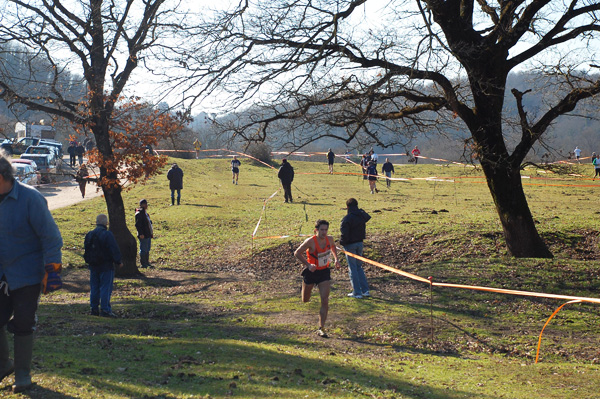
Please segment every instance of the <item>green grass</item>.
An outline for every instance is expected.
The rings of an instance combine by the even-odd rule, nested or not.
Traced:
[[[371,217],[364,256],[437,281],[596,297],[599,285],[596,182],[570,176],[551,176],[544,179],[524,179],[526,194],[540,231],[557,257],[551,260],[508,258],[497,216],[480,171],[457,166],[407,165],[397,167],[396,177],[419,178],[434,176],[456,177],[451,181],[415,180],[394,182],[390,191],[380,182],[380,194],[370,195],[367,183],[355,175],[311,174],[328,171],[326,164],[291,161],[296,173],[293,204],[284,204],[281,192],[268,202],[257,236],[293,235],[288,239],[251,239],[265,200],[279,189],[275,171],[243,162],[238,186],[231,184],[228,160],[177,160],[185,173],[181,206],[169,207],[170,193],[164,173],[124,193],[131,229],[138,200],[147,197],[155,230],[151,260],[158,267],[139,279],[116,279],[112,307],[122,318],[110,320],[88,316],[86,273],[81,255],[84,234],[93,227],[96,214],[106,210],[102,199],[95,199],[53,212],[63,235],[66,289],[42,298],[34,359],[34,381],[38,384],[27,396],[34,398],[220,398],[225,397],[332,398],[589,398],[597,396],[598,365],[597,335],[600,312],[596,304],[568,304],[552,321],[543,336],[540,364],[533,364],[539,332],[549,315],[564,302],[436,287],[431,300],[428,286],[367,266],[373,299],[359,301],[345,297],[350,287],[345,269],[335,272],[327,327],[332,338],[323,341],[314,334],[319,308],[318,293],[308,305],[300,302],[300,267],[291,252],[303,240],[296,234],[311,234],[316,218],[330,220],[330,232],[337,240],[347,198],[355,197]],[[335,172],[356,173],[356,166],[336,164]],[[534,170],[527,169],[524,175],[542,176]],[[572,171],[588,173],[584,165]]]

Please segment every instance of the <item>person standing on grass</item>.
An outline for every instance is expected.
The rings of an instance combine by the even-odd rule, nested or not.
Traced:
[[[391,185],[391,179],[390,179],[392,174],[395,173],[393,164],[389,161],[389,158],[386,158],[385,162],[382,166],[382,172],[385,174],[386,178],[386,182],[388,189]]]
[[[330,289],[331,291],[330,257],[333,256],[336,269],[340,268],[334,238],[327,235],[329,226],[328,222],[320,219],[316,222],[314,235],[303,242],[295,251],[294,255],[301,262],[304,267],[302,274],[303,278],[301,298],[304,303],[309,302],[314,285],[318,287],[321,300],[321,304],[319,316],[319,327],[316,334],[326,339],[327,335],[324,328],[328,313]]]
[[[284,158],[278,172],[278,177],[280,180],[284,191],[285,203],[293,202],[291,190],[291,185],[293,181],[294,177],[294,170],[292,166],[286,161],[288,160]]]
[[[122,268],[121,254],[115,238],[112,232],[108,231],[108,217],[104,214],[99,214],[96,218],[96,228],[86,234],[84,242],[84,258],[90,269],[90,314],[96,316],[109,317],[116,318],[117,317],[112,311],[110,301],[112,293],[115,270],[115,264]]]
[[[371,161],[367,169],[367,173],[371,194],[374,194],[374,191],[378,193],[378,189],[376,187],[377,176],[378,174],[375,163]]]
[[[335,155],[331,148],[328,149],[327,155],[329,171],[330,174],[333,174],[333,168]]]
[[[61,249],[63,244],[60,232],[49,210],[46,199],[35,189],[16,180],[10,158],[0,149],[0,381],[14,372],[13,393],[23,392],[32,385],[30,372],[33,353],[34,332],[37,319],[36,313],[41,293],[47,293],[62,288],[60,276],[62,261]],[[9,356],[9,348],[7,330],[14,335],[14,362]]]
[[[181,195],[181,191],[183,188],[183,179],[184,173],[181,168],[179,168],[177,164],[173,163],[170,169],[167,174],[167,178],[170,182],[169,184],[171,192],[171,206],[175,205],[174,204],[175,198],[175,190],[177,193],[177,205],[180,205]]]
[[[232,179],[232,183],[237,185],[238,183],[239,173],[239,169],[241,165],[241,162],[236,158],[238,157],[234,155],[232,160],[231,163]]]
[[[366,235],[366,223],[371,219],[370,215],[363,210],[358,208],[358,203],[356,199],[351,198],[346,201],[347,215],[342,219],[340,230],[341,234],[340,243],[346,253],[346,258],[348,265],[349,275],[352,287],[352,292],[347,296],[359,299],[370,296],[369,288],[366,276],[362,267],[362,261],[349,255],[347,253],[363,256],[363,241]]]
[[[153,226],[149,214],[147,213],[148,203],[146,199],[142,199],[139,203],[139,208],[136,209],[135,218],[135,225],[137,230],[140,247],[139,251],[141,266],[143,268],[153,267],[149,262],[149,254],[151,247],[151,241],[153,237]]]
[[[418,163],[418,159],[420,155],[420,151],[416,145],[411,152],[411,153],[414,159],[415,165]]]

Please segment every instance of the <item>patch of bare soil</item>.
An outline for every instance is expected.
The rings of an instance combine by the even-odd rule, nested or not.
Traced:
[[[345,338],[321,340],[319,344],[335,352],[354,350],[366,351],[373,354],[390,346],[402,350],[457,354],[467,351],[499,353],[522,357],[531,357],[530,349],[515,345],[507,345],[478,335],[455,323],[451,317],[434,318],[436,339],[430,343],[430,321],[428,311],[428,288],[421,283],[411,281],[367,264],[365,270],[375,297],[369,300],[383,303],[404,304],[414,312],[414,316],[399,320],[395,314],[341,314],[332,307],[328,324],[344,331]],[[184,294],[211,295],[241,295],[256,301],[278,296],[299,296],[301,266],[292,253],[300,242],[288,242],[248,257],[207,263],[197,270],[181,270],[161,268],[144,270],[144,276],[121,284],[114,297],[166,298],[167,303],[171,297]],[[365,256],[383,263],[419,275],[421,264],[464,257],[485,259],[491,255],[506,253],[501,235],[489,233],[468,233],[460,240],[449,240],[436,236],[387,235],[370,238],[365,247]],[[596,260],[600,258],[600,238],[597,231],[576,231],[567,237],[558,235],[544,237],[554,253],[580,260]],[[152,320],[182,317],[200,317],[206,320],[216,320],[235,311],[214,306],[191,304],[165,313],[155,306],[139,309],[122,317]],[[571,338],[568,347],[557,344],[545,349],[565,358],[592,360],[600,357],[590,336]],[[264,315],[274,327],[288,324],[307,325],[306,334],[315,335],[311,327],[316,325],[317,314],[297,312],[275,312]],[[64,277],[66,291],[82,293],[89,291],[89,275],[86,269],[68,270]],[[333,303],[350,289],[346,268],[334,273]],[[496,333],[502,336],[536,335],[538,326],[534,322],[530,330],[524,326],[504,326]],[[154,324],[139,322],[140,333],[151,333]],[[565,269],[565,279],[580,277],[576,272]],[[268,334],[286,334],[284,328]],[[389,326],[393,326],[400,334],[389,332]],[[550,341],[554,334],[549,331],[547,335]],[[561,337],[556,335],[556,341],[560,342]],[[256,281],[262,282],[258,288]]]

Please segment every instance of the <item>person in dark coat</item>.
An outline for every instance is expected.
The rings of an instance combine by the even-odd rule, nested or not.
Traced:
[[[167,178],[170,182],[169,186],[171,191],[171,206],[174,205],[175,197],[175,191],[177,191],[177,205],[180,205],[181,193],[183,186],[183,178],[184,174],[181,168],[179,168],[175,162],[170,169],[167,174]]]
[[[332,174],[333,174],[333,167],[334,163],[335,155],[331,148],[330,147],[327,153],[327,156],[329,169],[329,173]]]
[[[393,164],[390,162],[388,158],[387,157],[385,162],[382,166],[382,173],[384,173],[386,177],[386,182],[388,189],[391,185],[391,179],[390,179],[392,174],[395,173]]]
[[[85,152],[85,149],[82,143],[78,143],[75,149],[76,154],[78,158],[79,165],[82,165],[83,163],[83,156]]]
[[[278,172],[278,178],[280,179],[282,186],[284,190],[285,203],[293,202],[291,190],[291,184],[294,178],[294,170],[292,166],[286,161],[288,160],[284,158]]]
[[[71,167],[75,166],[76,162],[76,142],[70,142],[70,144],[67,150],[70,160],[70,165]]]
[[[363,210],[358,208],[358,203],[356,199],[351,198],[346,201],[347,211],[347,215],[342,219],[340,230],[341,234],[340,243],[346,253],[346,259],[348,263],[349,275],[353,291],[348,296],[359,299],[370,296],[369,287],[367,281],[366,276],[362,267],[362,261],[347,254],[349,253],[354,254],[359,256],[363,256],[363,241],[366,235],[366,223],[371,219],[370,215]]]
[[[136,209],[135,218],[135,224],[138,236],[140,247],[139,251],[141,266],[143,268],[153,267],[149,262],[149,254],[151,247],[151,241],[153,237],[153,226],[149,214],[147,213],[148,203],[146,199],[142,199],[139,203],[139,208]]]
[[[110,301],[112,293],[115,270],[115,264],[122,268],[121,254],[115,238],[112,232],[108,231],[108,217],[104,214],[99,214],[96,219],[96,228],[86,234],[84,245],[84,258],[89,265],[90,273],[90,314],[93,315],[107,317],[116,317],[111,308]]]

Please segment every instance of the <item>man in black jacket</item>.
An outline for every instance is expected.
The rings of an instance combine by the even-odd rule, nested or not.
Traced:
[[[108,220],[106,214],[99,214],[96,219],[96,228],[86,234],[84,245],[84,258],[90,269],[90,297],[91,315],[107,317],[116,317],[112,310],[110,302],[113,286],[115,269],[114,265],[122,266],[120,251],[113,233],[107,230]]]
[[[180,205],[181,193],[183,186],[183,178],[184,174],[181,168],[180,169],[175,162],[170,169],[167,174],[167,178],[170,182],[171,198],[171,206],[174,205],[175,198],[174,194],[177,190],[177,205]]]
[[[363,210],[358,208],[358,203],[356,199],[351,198],[346,201],[347,210],[347,214],[342,220],[340,229],[341,233],[340,243],[345,251],[349,269],[349,275],[351,282],[353,291],[348,296],[359,299],[370,296],[368,283],[362,265],[362,261],[347,254],[349,253],[363,256],[363,241],[366,235],[366,223],[371,217]]]
[[[294,178],[294,170],[292,166],[286,161],[288,160],[284,158],[282,161],[282,165],[279,169],[278,174],[278,178],[280,179],[282,186],[284,190],[285,203],[293,202],[291,191],[291,184]]]
[[[141,266],[143,268],[151,267],[149,260],[149,254],[151,247],[151,241],[153,237],[153,226],[149,214],[147,213],[148,203],[146,199],[142,199],[139,203],[140,207],[136,209],[135,218],[135,225],[137,230],[140,246],[140,250],[139,250]]]

